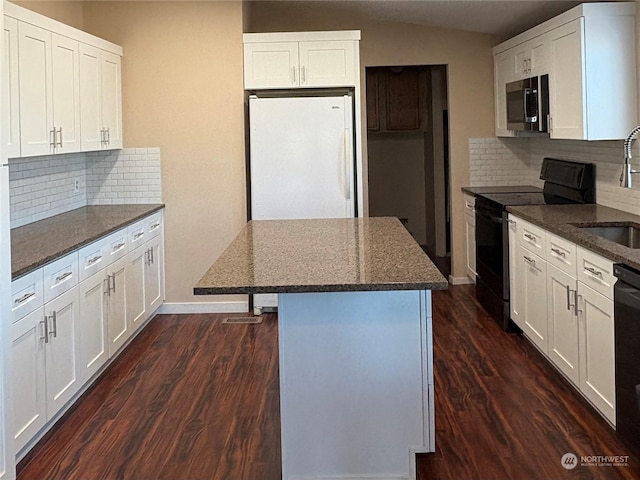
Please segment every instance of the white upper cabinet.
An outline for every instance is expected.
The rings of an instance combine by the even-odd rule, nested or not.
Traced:
[[[80,81],[81,111],[82,151],[87,151],[122,148],[121,73],[121,57],[86,44],[82,44],[80,50]]]
[[[10,3],[6,3],[4,21],[4,77],[2,110],[4,131],[3,143],[9,158],[106,149],[122,148],[121,64],[122,48],[106,41]]]
[[[4,44],[2,91],[3,89],[2,106],[3,145],[4,155],[8,158],[13,158],[20,157],[20,127],[18,87],[19,78],[18,75],[18,21],[12,18],[4,17]]]
[[[359,68],[359,58],[358,49],[360,34],[356,31],[344,32],[316,32],[249,34],[244,34],[244,77],[245,89],[291,88],[355,86]]]
[[[494,56],[494,73],[495,109],[496,135],[503,137],[515,136],[515,133],[507,128],[507,114],[506,91],[506,84],[514,80],[516,71],[515,56],[509,51]]]
[[[504,84],[517,79],[549,74],[549,134],[550,138],[588,140],[609,140],[624,139],[632,128],[638,123],[637,106],[635,15],[636,6],[634,2],[607,2],[582,4],[493,48],[494,57],[496,104],[496,136],[513,136],[514,132],[506,130],[504,119],[506,114]],[[515,78],[511,79],[504,75],[504,66],[507,62],[512,63]]]

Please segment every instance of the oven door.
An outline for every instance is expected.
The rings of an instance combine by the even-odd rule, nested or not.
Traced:
[[[485,204],[479,196],[476,202],[476,268],[478,276],[484,285],[496,296],[502,299],[504,294],[503,263],[503,225],[502,212]]]

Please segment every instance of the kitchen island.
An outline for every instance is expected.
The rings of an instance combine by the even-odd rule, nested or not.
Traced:
[[[200,295],[239,293],[279,293],[278,316],[281,429],[283,479],[415,479],[415,454],[435,451],[431,290],[446,288],[448,283],[398,220],[394,218],[352,218],[340,219],[251,221],[194,287],[194,293]]]

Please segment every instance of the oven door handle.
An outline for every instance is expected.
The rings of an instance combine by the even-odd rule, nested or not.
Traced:
[[[476,208],[476,215],[478,215],[494,223],[502,224],[504,220],[500,217],[496,217],[480,211]]]

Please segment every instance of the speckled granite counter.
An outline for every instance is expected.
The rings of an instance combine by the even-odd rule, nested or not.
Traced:
[[[89,206],[77,209],[17,228],[11,230],[12,260],[12,278],[15,279],[68,253],[92,242],[106,235],[122,228],[163,208],[163,204],[132,204],[130,205],[117,205]]]
[[[595,252],[616,262],[624,263],[636,269],[640,269],[640,249],[632,249],[589,233],[575,225],[596,226],[634,225],[640,228],[640,216],[635,215],[622,211],[599,205],[539,205],[537,206],[518,206],[506,207],[508,211],[557,235]]]
[[[198,295],[233,293],[284,293],[307,292],[444,289],[448,286],[446,280],[398,220],[390,217],[379,218],[253,221],[249,223],[197,284],[193,291]]]
[[[416,471],[415,456],[406,452],[427,453],[435,450],[433,359],[431,290],[447,288],[447,282],[397,218],[375,218],[251,221],[240,233],[193,289],[195,294],[241,293],[278,293],[278,337],[282,478],[408,478],[411,471]]]

